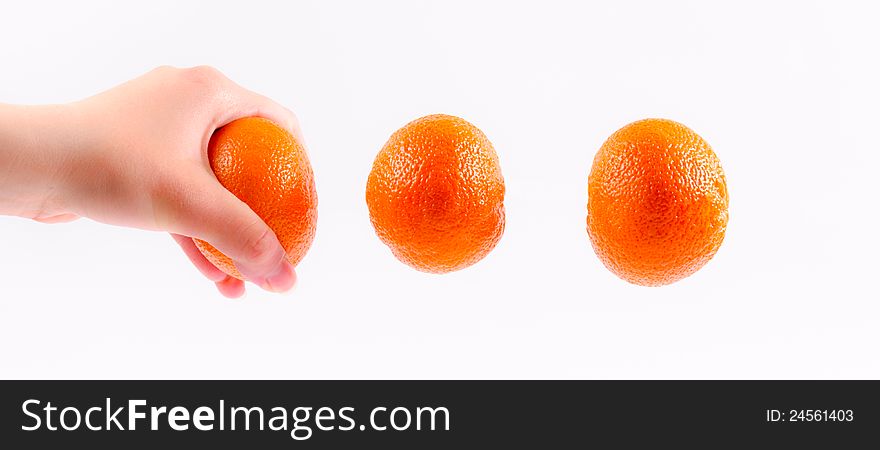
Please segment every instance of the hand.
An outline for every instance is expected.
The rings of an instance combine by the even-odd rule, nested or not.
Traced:
[[[209,66],[184,69],[161,67],[115,88],[82,101],[65,105],[37,106],[0,105],[0,214],[13,214],[48,223],[61,222],[83,216],[108,224],[169,232],[198,270],[215,284],[222,294],[232,298],[244,295],[244,283],[223,273],[202,256],[189,237],[202,238],[230,257],[247,280],[275,293],[292,289],[296,275],[273,231],[246,205],[219,184],[209,165],[206,146],[214,130],[240,117],[257,116],[268,118],[302,139],[294,113],[268,99],[240,87]]]

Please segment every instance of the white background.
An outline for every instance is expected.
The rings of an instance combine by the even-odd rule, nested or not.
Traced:
[[[161,65],[214,65],[238,83],[269,96],[298,112],[311,153],[320,200],[317,239],[298,269],[300,283],[293,294],[278,296],[251,289],[243,301],[224,300],[191,266],[168,235],[106,226],[86,220],[64,225],[44,225],[16,218],[0,217],[0,378],[880,378],[880,321],[878,215],[880,11],[870,2],[461,2],[445,0],[433,2],[56,2],[7,2],[0,12],[0,102],[51,103],[78,100]],[[593,254],[585,229],[587,178],[593,156],[607,136],[628,122],[647,117],[668,117],[690,126],[712,144],[726,171],[731,201],[728,234],[716,258],[694,276],[666,288],[630,286],[607,271]],[[398,262],[373,233],[364,199],[365,182],[375,154],[395,128],[430,113],[456,114],[481,127],[497,148],[507,186],[507,230],[496,250],[473,268],[443,276],[421,274]]]

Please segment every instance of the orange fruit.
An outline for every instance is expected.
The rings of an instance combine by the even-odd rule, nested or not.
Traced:
[[[371,221],[379,237],[399,260],[422,272],[445,273],[468,267],[485,257],[496,245],[502,236],[505,224],[504,198],[505,188],[498,158],[492,145],[482,131],[462,118],[446,115],[430,115],[411,122],[393,134],[376,157],[366,186],[366,199]]]
[[[208,153],[211,168],[222,185],[251,208],[273,231],[284,249],[291,264],[295,265],[304,257],[314,238],[317,218],[317,197],[312,169],[304,147],[286,130],[269,120],[255,117],[237,119],[215,131],[209,142]],[[209,261],[229,275],[239,279],[243,279],[231,259],[205,241],[194,239],[196,246]]]
[[[664,119],[646,119],[626,125],[608,138],[595,157],[589,178],[587,228],[594,250],[606,267],[622,279],[638,285],[657,286],[669,284],[689,276],[701,268],[715,255],[723,240],[728,220],[728,195],[725,177],[719,160],[707,142],[683,124]]]

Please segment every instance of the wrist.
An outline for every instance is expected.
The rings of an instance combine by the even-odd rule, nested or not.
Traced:
[[[57,216],[74,213],[74,179],[86,148],[79,132],[79,112],[75,104],[65,105],[16,106],[0,104],[0,213],[41,220]]]

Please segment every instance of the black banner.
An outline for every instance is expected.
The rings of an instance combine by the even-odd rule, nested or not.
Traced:
[[[750,448],[793,448],[877,448],[880,436],[880,382],[870,381],[5,381],[0,383],[2,443],[15,442],[23,448],[137,448],[171,444],[170,449],[190,445],[224,448],[408,448],[625,448],[635,444],[679,448],[727,448],[732,445],[746,445]]]

